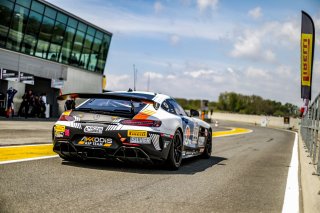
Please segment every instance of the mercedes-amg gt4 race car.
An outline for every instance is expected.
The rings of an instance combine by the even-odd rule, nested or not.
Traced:
[[[197,118],[199,114],[196,110],[191,110],[189,117],[179,104],[172,98],[166,95],[146,92],[128,91],[130,92],[110,92],[98,94],[76,93],[59,96],[58,100],[63,100],[80,98],[86,100],[73,110],[65,111],[54,125],[52,134],[54,147],[53,148],[54,152],[58,153],[60,157],[66,160],[84,160],[88,158],[115,159],[122,161],[131,160],[146,160],[152,162],[162,161],[166,163],[169,168],[173,169],[177,169],[181,166],[182,159],[199,155],[205,158],[210,158],[212,149],[212,130],[209,124]]]

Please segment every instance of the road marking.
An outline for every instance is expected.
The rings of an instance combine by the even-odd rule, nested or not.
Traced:
[[[29,158],[17,160],[12,160],[4,161],[0,162],[0,165],[5,164],[15,163],[29,161],[44,159],[54,158],[59,157],[58,155],[55,155],[51,156],[45,156],[41,157]]]
[[[223,137],[235,135],[246,134],[251,133],[254,131],[249,129],[240,128],[228,127],[231,129],[227,131],[222,131],[214,132],[212,133],[212,137]]]
[[[298,159],[298,135],[295,131],[295,138],[293,147],[292,156],[288,173],[286,188],[283,206],[282,211],[282,213],[294,213],[299,212],[299,183],[298,164],[299,166]]]
[[[42,144],[40,145],[30,145],[12,146],[0,147],[0,164],[3,164],[7,162],[19,162],[23,161],[32,160],[42,159],[50,157],[56,157],[57,155],[53,151],[53,145],[51,144]]]

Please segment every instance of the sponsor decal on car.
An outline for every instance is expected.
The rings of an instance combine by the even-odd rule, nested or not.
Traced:
[[[167,148],[170,143],[170,141],[164,141],[164,148]]]
[[[130,137],[142,138],[146,138],[147,136],[147,131],[133,130],[128,130],[127,136]]]
[[[200,146],[204,146],[205,141],[205,137],[199,137],[198,140],[198,145]]]
[[[144,138],[140,137],[131,137],[130,139],[130,143],[143,144],[151,144],[151,138],[147,137]]]
[[[54,129],[55,129],[56,132],[64,132],[65,130],[65,126],[63,125],[55,125]]]
[[[199,124],[198,126],[196,122],[194,125],[194,128],[192,142],[193,144],[197,144],[199,132]]]
[[[84,128],[84,132],[87,133],[89,133],[102,134],[103,130],[103,127],[95,126],[87,126]]]
[[[112,138],[95,137],[91,137],[85,136],[76,144],[81,145],[85,145],[100,146],[109,147],[111,146],[113,141]]]
[[[186,125],[185,130],[185,135],[184,133],[185,140],[184,141],[185,145],[187,145],[191,143],[190,137],[191,133],[191,131],[189,125]]]
[[[70,115],[72,111],[70,110],[66,111],[61,114],[64,115],[69,116]]]
[[[64,137],[65,127],[64,125],[55,125],[54,128],[54,136],[58,138],[59,137]]]
[[[70,130],[69,129],[65,129],[64,135],[67,137],[71,136],[70,135]]]
[[[57,138],[59,138],[64,137],[64,133],[62,132],[55,132],[54,136]]]

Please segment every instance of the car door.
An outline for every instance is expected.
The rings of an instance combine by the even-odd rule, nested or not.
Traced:
[[[187,115],[181,106],[173,99],[168,99],[168,103],[173,107],[177,115],[181,117],[182,121],[184,135],[183,136],[184,145],[189,148],[193,149],[198,147],[198,137],[199,127],[195,121],[194,120],[194,119],[188,116]]]

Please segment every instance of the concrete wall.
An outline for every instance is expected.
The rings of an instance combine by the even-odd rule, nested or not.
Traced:
[[[67,82],[66,80],[64,86],[61,90],[63,94],[72,93],[101,93],[102,91],[102,75],[98,73],[91,72],[87,72],[82,70],[70,67],[67,70]],[[59,114],[61,114],[64,110],[64,101],[59,101]]]
[[[43,78],[54,79],[62,78],[67,79],[67,66],[62,64],[57,63],[26,55],[2,49],[0,49],[0,67],[6,69],[24,72]]]
[[[72,93],[76,92],[80,93],[101,93],[102,91],[102,74],[93,72],[86,71],[79,69],[71,67],[68,67],[67,72],[67,79],[64,84],[64,87],[61,89],[63,94],[68,93]]]
[[[290,124],[285,126],[283,117],[264,116],[254,115],[249,115],[230,113],[222,113],[214,112],[213,114],[209,116],[211,119],[232,121],[249,123],[254,124],[261,125],[261,123],[266,117],[267,121],[267,126],[273,127],[284,128],[289,128],[297,129],[300,122],[300,119],[294,118],[290,118]]]

